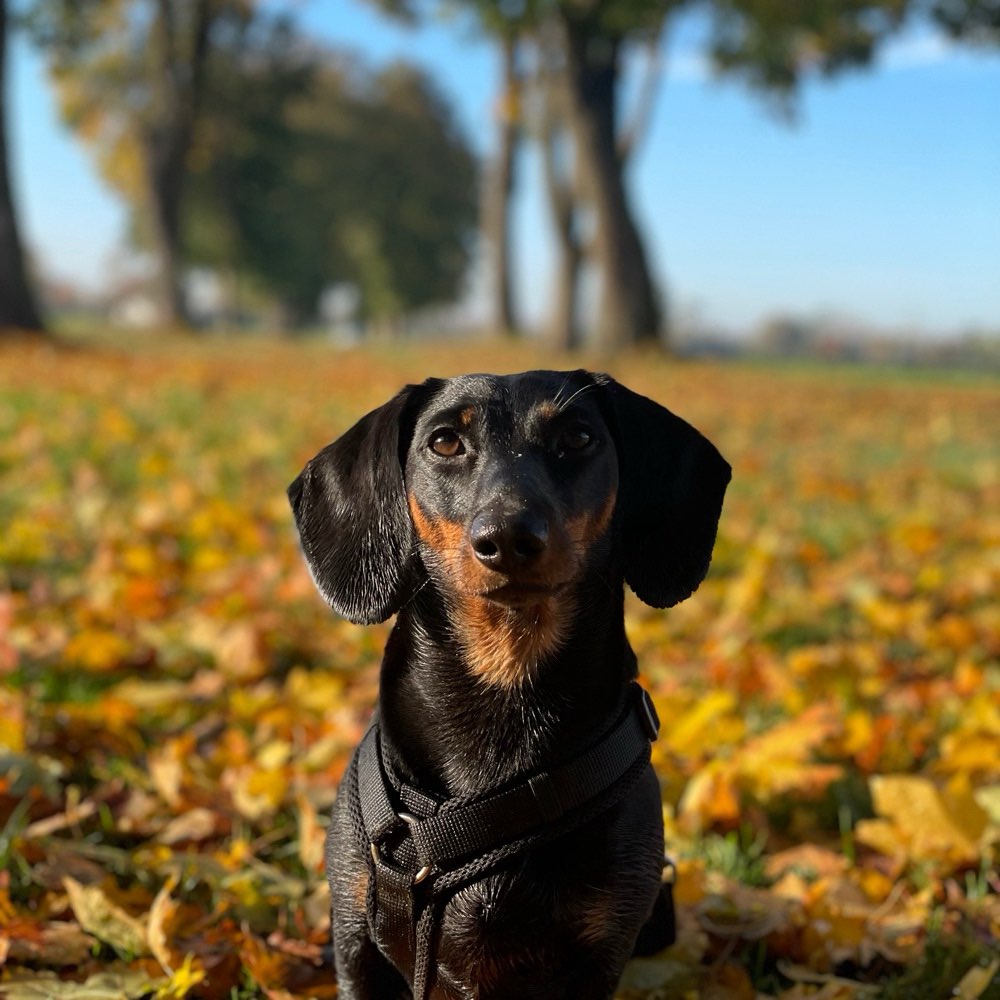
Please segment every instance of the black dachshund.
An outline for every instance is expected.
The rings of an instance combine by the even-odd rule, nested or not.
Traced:
[[[379,709],[341,785],[326,844],[339,994],[346,999],[447,998],[578,1000],[610,997],[637,942],[647,952],[670,942],[672,913],[661,891],[664,847],[660,792],[648,755],[658,724],[650,701],[635,681],[638,669],[623,626],[623,581],[647,604],[663,608],[689,597],[707,572],[730,468],[710,442],[673,413],[608,378],[583,371],[469,376],[410,385],[315,456],[288,490],[304,553],[319,590],[334,609],[356,623],[375,623],[398,614],[383,657]]]

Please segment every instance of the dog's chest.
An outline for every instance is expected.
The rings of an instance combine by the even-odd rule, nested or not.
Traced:
[[[535,984],[564,980],[584,950],[598,948],[613,924],[614,897],[606,892],[589,890],[559,864],[543,873],[540,865],[527,862],[515,871],[495,874],[455,894],[443,913],[437,955],[437,994],[443,999],[497,996],[534,997]],[[555,936],[552,928],[561,928]]]

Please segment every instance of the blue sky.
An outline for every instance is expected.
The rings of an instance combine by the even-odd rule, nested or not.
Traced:
[[[697,51],[697,23],[687,22],[667,42],[664,75],[649,136],[630,167],[633,202],[675,314],[739,332],[776,313],[845,315],[876,326],[927,334],[960,332],[971,327],[1000,329],[1000,54],[976,54],[915,31],[892,43],[875,70],[806,85],[795,126],[784,124],[737,84],[713,82]],[[27,241],[49,271],[89,286],[100,285],[127,260],[125,207],[101,184],[87,152],[61,128],[41,61],[18,39],[12,57],[13,160]],[[485,156],[491,150],[496,62],[490,45],[462,23],[437,23],[416,31],[385,21],[359,0],[297,4],[302,24],[331,43],[352,47],[374,63],[402,57],[419,62],[435,75],[453,102],[468,136]],[[552,249],[536,156],[526,156],[516,218],[520,295],[528,316],[537,323],[545,317]],[[483,297],[473,280],[473,309]]]

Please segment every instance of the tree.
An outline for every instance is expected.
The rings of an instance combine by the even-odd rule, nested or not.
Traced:
[[[6,108],[6,45],[8,22],[7,0],[0,0],[0,329],[40,332],[43,326],[27,277],[23,251],[17,223],[14,198],[8,171],[8,154]]]
[[[606,348],[663,336],[660,301],[639,228],[630,205],[624,175],[628,149],[616,119],[623,57],[627,47],[642,39],[648,44],[690,3],[677,0],[557,0],[553,14],[563,32],[563,49],[559,63],[565,75],[568,121],[573,134],[582,183],[596,217],[594,247],[603,280],[603,302],[598,321],[598,340]],[[907,0],[850,0],[838,4],[765,0],[716,0],[707,6],[711,23],[709,50],[719,72],[738,75],[788,109],[801,79],[812,71],[827,75],[869,63],[883,40],[902,23]]]
[[[96,0],[35,0],[32,19],[36,37],[46,48],[65,120],[94,148],[103,175],[135,206],[139,217],[134,228],[153,250],[156,260],[156,290],[163,322],[173,324],[187,321],[180,274],[181,220],[189,152],[202,101],[211,34],[224,17],[245,14],[245,0]]]
[[[343,242],[367,315],[377,323],[393,325],[412,310],[453,299],[467,273],[477,218],[477,163],[444,98],[426,75],[405,64],[392,65],[375,76],[371,87],[361,93],[355,134],[367,137],[356,162],[365,172],[368,201],[355,204],[342,229]]]
[[[455,299],[467,271],[476,219],[476,162],[448,107],[425,74],[400,63],[373,75],[360,64],[309,44],[286,22],[258,22],[219,42],[213,57],[210,94],[195,138],[187,251],[193,261],[244,275],[258,291],[278,297],[293,325],[314,318],[322,290],[334,284],[352,284],[358,291],[361,317],[375,328],[394,329],[414,310]]]
[[[500,71],[495,107],[496,145],[485,172],[481,206],[481,228],[488,250],[491,327],[509,334],[517,334],[520,324],[513,279],[512,253],[512,204],[517,185],[519,150],[522,144],[525,79],[523,55],[537,21],[537,11],[543,0],[458,0],[457,4],[443,0],[369,0],[383,12],[412,25],[431,12],[449,16],[457,10],[466,15],[489,37],[497,43]]]
[[[500,43],[502,74],[500,107],[504,107],[524,86],[516,61],[517,49],[556,24],[562,35],[560,46],[535,46],[550,66],[538,74],[546,89],[539,129],[560,249],[554,337],[567,346],[578,342],[576,298],[584,249],[578,233],[582,192],[597,223],[590,248],[602,275],[603,291],[599,332],[606,345],[659,335],[660,302],[624,186],[623,167],[627,154],[617,130],[617,106],[621,51],[626,39],[663,23],[663,0],[462,0],[459,6]],[[511,323],[509,225],[516,132],[509,117],[501,114],[497,148],[484,203],[484,226],[492,254],[495,323],[504,328]],[[383,11],[413,20],[429,7],[440,9],[443,4],[422,4],[420,0],[373,0]],[[572,162],[573,183],[569,186],[559,161]],[[568,160],[556,150],[565,152],[567,131],[572,136],[573,152]]]
[[[712,8],[712,35],[708,46],[717,71],[742,78],[750,87],[789,110],[801,81],[808,75],[834,76],[841,71],[870,66],[882,44],[901,27],[913,0],[845,0],[839,3],[775,3],[771,0],[714,0]]]
[[[556,70],[562,79],[566,120],[573,139],[579,183],[594,215],[593,251],[602,281],[601,302],[596,331],[598,343],[605,350],[644,340],[657,340],[662,334],[662,306],[641,233],[632,210],[624,176],[628,152],[619,118],[619,85],[625,46],[630,38],[656,36],[672,3],[641,3],[637,0],[594,0],[582,3],[562,1],[553,12],[561,42]]]
[[[324,192],[316,192],[324,161],[335,166],[344,150],[326,141],[314,111],[320,100],[315,93],[322,64],[318,53],[306,45],[287,18],[269,19],[258,13],[230,23],[216,40],[209,66],[204,106],[192,140],[187,197],[184,204],[182,253],[185,263],[206,266],[229,278],[232,291],[245,286],[253,294],[277,297],[291,326],[314,316],[320,291],[339,266],[331,261],[331,242],[322,231],[330,223],[316,199],[328,202]],[[339,116],[336,101],[327,108],[331,119]]]
[[[544,174],[558,245],[557,266],[550,334],[552,345],[565,349],[573,349],[583,344],[578,298],[584,265],[595,256],[596,219],[569,127],[570,95],[566,77],[561,32],[551,18],[539,26],[536,36],[538,55],[534,79],[537,138],[541,148]],[[661,65],[658,31],[651,29],[646,42],[646,63],[632,113],[617,129],[617,153],[624,166],[648,130],[659,82]]]
[[[709,51],[718,72],[740,77],[787,113],[802,79],[809,74],[829,75],[870,64],[882,43],[909,15],[930,16],[956,36],[991,43],[1000,37],[1000,7],[995,0],[846,0],[842,3],[788,0],[720,0],[699,4],[691,0],[462,0],[456,5],[496,35],[499,26],[517,22],[522,47],[529,37],[543,66],[538,75],[544,89],[538,134],[541,139],[561,256],[556,324],[562,343],[576,343],[573,298],[584,258],[594,259],[602,285],[602,301],[597,324],[598,341],[607,349],[642,340],[658,340],[666,335],[661,298],[628,191],[626,169],[636,131],[620,122],[620,85],[626,53],[637,43],[652,47],[684,9],[706,10],[710,24]],[[374,0],[381,8],[413,17],[422,7],[420,0]],[[567,153],[567,133],[571,138],[572,153]]]

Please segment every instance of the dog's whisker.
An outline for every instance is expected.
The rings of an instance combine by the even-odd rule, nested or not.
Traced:
[[[552,401],[554,406],[558,409],[560,408],[560,402],[564,391],[570,383],[572,373],[568,373],[564,378]]]
[[[597,385],[593,383],[588,383],[581,387],[566,399],[559,408],[560,412],[564,412],[574,400],[586,393],[586,392],[597,388]]]

